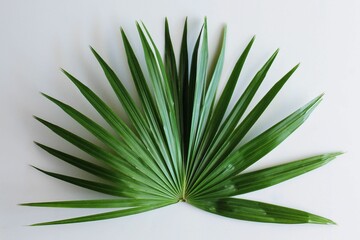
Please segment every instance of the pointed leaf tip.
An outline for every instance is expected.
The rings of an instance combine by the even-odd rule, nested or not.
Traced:
[[[50,96],[46,94],[45,93],[40,91],[39,93],[43,96],[46,97]]]
[[[331,153],[327,154],[326,161],[325,159],[326,163],[327,163],[335,159],[340,155],[345,154],[342,152],[333,152],[335,153]]]
[[[275,56],[279,53],[280,49],[281,48],[277,48],[274,53],[273,55],[275,55]]]
[[[331,157],[336,157],[340,155],[345,154],[345,152],[341,151],[337,151],[339,152],[330,153],[329,155],[333,156]]]
[[[310,215],[309,218],[308,223],[316,224],[333,225],[338,225],[335,222],[330,219],[316,215]]]
[[[39,171],[44,171],[39,168],[35,166],[30,164],[30,168],[31,167]]]
[[[292,70],[294,71],[297,70],[297,69],[300,65],[300,63],[299,63],[295,65]]]

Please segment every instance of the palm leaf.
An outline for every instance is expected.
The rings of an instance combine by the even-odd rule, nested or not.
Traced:
[[[255,75],[238,99],[233,108],[229,105],[239,78],[254,41],[254,36],[249,42],[237,61],[222,92],[217,93],[225,58],[226,28],[224,28],[218,52],[215,56],[213,66],[209,68],[208,27],[206,17],[190,56],[188,49],[188,25],[185,19],[178,63],[171,37],[168,20],[165,19],[165,49],[163,58],[149,31],[143,23],[136,24],[145,58],[148,80],[123,29],[121,33],[129,69],[141,103],[138,106],[116,73],[94,48],[91,49],[107,80],[130,120],[131,127],[118,115],[92,90],[72,75],[64,70],[65,75],[73,82],[80,92],[115,132],[115,135],[76,109],[53,97],[43,94],[49,100],[55,104],[102,143],[101,147],[55,124],[38,117],[34,117],[59,136],[87,154],[95,158],[94,162],[58,150],[40,143],[34,142],[43,150],[74,167],[93,175],[95,179],[90,180],[35,168],[45,174],[73,185],[112,196],[108,199],[44,202],[26,203],[21,205],[37,207],[78,208],[113,208],[117,210],[92,215],[35,224],[35,226],[84,222],[121,217],[144,212],[182,201],[209,212],[232,218],[251,221],[289,224],[304,223],[333,224],[329,219],[303,211],[256,201],[247,200],[234,197],[238,195],[267,188],[323,166],[338,156],[339,152],[327,153],[247,173],[243,171],[269,153],[301,126],[320,102],[323,95],[317,97],[285,118],[257,136],[243,143],[244,138],[268,107],[299,66],[294,67],[275,83],[253,108],[248,109],[278,54],[278,49],[274,52]],[[218,93],[219,100],[215,101]]]

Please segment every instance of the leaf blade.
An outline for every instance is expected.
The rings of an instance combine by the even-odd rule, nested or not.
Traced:
[[[119,208],[136,207],[141,206],[152,205],[160,202],[164,202],[164,200],[154,199],[140,199],[124,198],[119,199],[108,199],[86,200],[64,201],[44,202],[40,202],[26,203],[20,204],[21,206],[44,207],[67,208]]]
[[[148,211],[162,207],[172,204],[172,202],[164,202],[166,203],[159,204],[155,204],[151,206],[138,207],[120,210],[103,213],[91,215],[80,217],[67,219],[48,222],[39,223],[31,225],[32,226],[43,226],[48,225],[63,224],[76,223],[94,221],[102,220],[121,217],[140,213]]]
[[[303,211],[271,204],[260,202],[242,199],[230,198],[222,198],[224,199],[210,200],[206,200],[199,202],[192,202],[193,205],[206,211],[220,215],[232,218],[243,220],[259,222],[277,223],[284,224],[298,224],[302,223],[325,224],[335,224],[332,220],[310,213]]]

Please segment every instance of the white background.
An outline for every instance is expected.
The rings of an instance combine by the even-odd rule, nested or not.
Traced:
[[[0,94],[1,114],[0,161],[0,240],[25,239],[31,240],[64,239],[312,239],[359,239],[360,163],[358,148],[359,125],[360,27],[360,2],[356,0],[338,1],[327,0],[301,1],[277,0],[267,1],[193,0],[171,1],[161,0],[143,1],[135,0],[69,1],[5,1],[0,2]],[[38,115],[67,128],[89,139],[95,140],[55,106],[41,96],[38,91],[43,91],[73,105],[100,122],[100,118],[63,75],[59,71],[60,66],[65,68],[91,87],[121,114],[123,110],[118,104],[88,47],[92,45],[109,63],[116,71],[129,89],[134,92],[121,43],[119,27],[124,27],[138,55],[142,58],[141,46],[136,32],[135,21],[140,19],[146,23],[158,45],[163,46],[163,23],[165,15],[169,17],[175,50],[179,49],[184,17],[189,16],[189,42],[192,47],[204,16],[208,16],[211,57],[216,48],[222,28],[226,22],[228,29],[228,39],[225,65],[222,81],[226,80],[237,58],[254,33],[257,37],[235,93],[239,96],[251,77],[276,48],[280,47],[280,53],[257,96],[255,102],[290,68],[301,61],[301,66],[248,136],[254,136],[322,92],[326,92],[324,100],[304,125],[282,144],[253,167],[255,169],[325,152],[343,150],[346,154],[322,168],[277,186],[244,196],[248,198],[298,208],[331,218],[339,224],[335,226],[307,225],[284,225],[253,223],[229,219],[203,212],[185,204],[179,204],[134,216],[91,223],[44,227],[26,227],[31,223],[89,214],[97,211],[82,209],[42,209],[16,206],[22,202],[55,200],[100,198],[104,196],[56,180],[42,174],[31,168],[30,164],[54,171],[86,176],[35,147],[32,141],[36,140],[72,153],[79,153],[76,149],[63,141],[33,119],[32,115]]]

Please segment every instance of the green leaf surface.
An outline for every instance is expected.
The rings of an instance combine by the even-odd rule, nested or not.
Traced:
[[[154,199],[139,199],[124,198],[120,199],[111,199],[89,200],[64,201],[46,202],[28,203],[20,204],[23,206],[46,207],[69,208],[122,208],[135,207],[152,205],[162,203],[164,202],[164,200]]]
[[[266,203],[242,199],[230,198],[219,198],[221,199],[210,200],[206,200],[191,202],[191,204],[199,208],[212,213],[228,217],[237,219],[250,221],[274,223],[291,224],[307,223],[320,224],[336,224],[329,219],[316,215],[306,212],[294,209]]]
[[[189,173],[190,162],[189,155],[190,154],[189,150],[191,127],[193,115],[194,100],[195,92],[196,81],[198,60],[198,54],[202,33],[203,33],[204,25],[201,29],[197,39],[192,53],[190,71],[189,76],[189,80],[186,89],[185,94],[185,100],[183,103],[185,110],[184,121],[185,131],[184,135],[185,147],[185,158],[184,156],[186,166],[187,174]]]
[[[162,122],[167,144],[170,154],[170,167],[174,170],[174,174],[176,178],[176,182],[180,195],[181,191],[180,186],[182,172],[181,169],[182,165],[181,160],[181,148],[179,126],[176,116],[174,105],[174,101],[172,97],[171,91],[162,60],[160,55],[152,40],[150,35],[144,26],[146,32],[146,36],[139,24],[137,26],[143,47],[143,48],[148,69],[153,86],[155,99]],[[148,37],[149,41],[146,41]]]
[[[183,34],[182,37],[180,53],[179,68],[179,100],[180,122],[180,126],[182,139],[183,153],[183,157],[187,157],[188,141],[188,118],[189,120],[188,113],[188,109],[189,101],[188,97],[189,93],[188,94],[189,87],[188,89],[189,81],[189,61],[188,56],[187,33],[187,17],[184,24]]]
[[[217,62],[213,73],[210,82],[209,86],[206,92],[204,101],[202,105],[200,117],[196,135],[193,158],[193,166],[191,170],[190,168],[189,180],[191,183],[191,177],[194,176],[194,170],[198,168],[199,160],[199,154],[197,155],[200,145],[204,140],[204,136],[203,138],[204,133],[208,127],[210,122],[210,118],[209,117],[212,111],[216,95],[216,91],[219,83],[223,66],[225,53],[226,33],[226,27],[223,32],[223,36],[220,53],[217,58]]]
[[[210,145],[214,140],[215,135],[218,130],[227,108],[236,85],[246,59],[256,37],[253,37],[239,58],[229,78],[217,104],[209,120],[205,130],[203,140],[200,144],[199,149],[196,149],[198,153],[196,157],[196,161],[203,163],[198,169],[203,169],[203,166],[207,164],[201,162],[205,161],[203,156],[211,151],[216,148],[211,148]],[[189,181],[192,186],[193,180],[197,178],[201,171],[197,170],[191,177]]]
[[[172,99],[174,100],[174,104],[177,122],[180,123],[180,102],[179,95],[180,93],[179,84],[175,54],[173,48],[173,46],[170,34],[169,26],[167,18],[165,20],[165,51],[164,66],[166,71],[168,83],[170,87],[172,95]]]
[[[190,174],[194,166],[194,154],[196,151],[197,146],[196,145],[196,139],[199,133],[199,125],[201,109],[205,97],[206,87],[206,82],[208,59],[208,51],[207,22],[205,18],[201,42],[197,55],[195,79],[195,84],[193,102],[192,114],[192,118],[190,127],[189,146],[189,150],[188,159],[189,163],[188,167]]]

